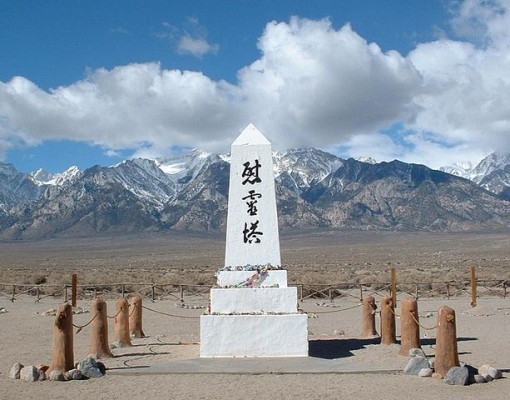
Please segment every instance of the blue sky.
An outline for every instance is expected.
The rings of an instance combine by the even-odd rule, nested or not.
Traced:
[[[169,155],[177,149],[195,147],[214,152],[228,152],[231,141],[251,121],[273,142],[275,149],[315,146],[346,157],[371,156],[379,161],[395,159],[437,167],[464,160],[475,162],[494,150],[510,151],[510,49],[510,1],[387,0],[249,1],[0,1],[0,160],[11,163],[26,173],[41,168],[58,173],[75,164],[84,169],[95,164],[110,165],[132,156],[153,157]]]

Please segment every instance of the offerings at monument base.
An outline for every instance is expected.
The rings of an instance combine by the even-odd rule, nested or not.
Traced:
[[[287,271],[281,268],[278,227],[271,146],[269,142],[251,123],[232,144],[225,264],[217,273],[218,288],[211,289],[209,315],[200,316],[200,357],[275,357],[308,356],[308,316],[297,311],[297,288],[287,286]]]

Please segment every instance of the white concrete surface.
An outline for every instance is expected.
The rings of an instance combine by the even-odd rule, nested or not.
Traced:
[[[216,314],[225,314],[266,313],[297,313],[297,287],[288,287],[286,288],[264,288],[212,289],[210,295],[210,312]]]
[[[202,315],[200,322],[200,357],[304,357],[308,355],[308,332],[307,323],[308,316],[304,314],[289,314],[285,315]]]
[[[223,287],[227,287],[234,286],[249,279],[257,271],[219,271],[217,275],[217,282],[218,286]],[[273,287],[277,285],[278,287],[283,288],[287,287],[287,270],[269,270],[267,276],[263,280],[258,283],[257,287]]]

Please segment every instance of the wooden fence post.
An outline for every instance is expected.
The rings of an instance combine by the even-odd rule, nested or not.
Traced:
[[[460,365],[458,355],[456,329],[456,321],[455,312],[451,307],[444,306],[439,309],[438,316],[438,322],[436,338],[435,371],[441,375],[444,378],[451,367],[458,366]]]
[[[396,343],[396,339],[395,318],[393,302],[392,297],[387,296],[382,299],[381,306],[381,343],[387,345],[391,344]]]
[[[477,301],[477,288],[476,271],[476,267],[472,266],[474,267],[471,267],[471,305],[472,307],[476,307]]]
[[[72,304],[71,302],[72,307],[76,307],[77,305],[77,274],[75,273],[73,274],[72,275]]]
[[[116,347],[128,347],[133,346],[130,339],[129,328],[129,308],[127,299],[123,298],[117,299],[116,306],[115,326],[116,342]]]
[[[141,338],[145,337],[145,335],[142,326],[142,297],[138,294],[134,295],[136,296],[131,297],[130,302],[130,311],[129,324],[130,334],[137,338]]]
[[[392,299],[393,303],[392,304],[394,310],[397,306],[397,283],[396,270],[393,266],[393,268],[391,268],[391,291]]]
[[[96,358],[109,358],[113,357],[108,344],[108,333],[107,310],[107,303],[101,298],[96,298],[93,302],[93,306],[92,306],[94,315],[93,317],[91,333],[91,348],[90,353],[96,356]]]
[[[420,343],[419,318],[417,300],[412,298],[407,298],[401,301],[401,348],[399,354],[405,356],[409,356],[409,350],[412,348],[421,348]]]
[[[73,317],[72,306],[68,303],[59,305],[56,315],[53,332],[53,348],[52,361],[48,373],[54,370],[64,373],[74,368],[73,332]]]
[[[363,301],[363,315],[362,338],[373,338],[379,336],[376,330],[375,325],[375,314],[377,307],[375,303],[375,298],[372,296],[367,296]]]

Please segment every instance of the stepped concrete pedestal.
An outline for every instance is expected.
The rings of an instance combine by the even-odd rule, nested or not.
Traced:
[[[287,286],[287,271],[281,269],[279,240],[271,149],[270,143],[253,125],[249,125],[232,144],[230,181],[227,226],[225,267],[217,273],[218,288],[212,288],[210,295],[210,314],[201,316],[200,323],[200,357],[304,357],[308,355],[308,316],[297,311],[297,288]]]
[[[297,314],[263,315],[202,315],[200,322],[200,332],[201,338],[200,357],[289,357],[293,356],[302,357],[308,356],[308,335],[307,328],[308,318],[306,314]]]

